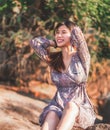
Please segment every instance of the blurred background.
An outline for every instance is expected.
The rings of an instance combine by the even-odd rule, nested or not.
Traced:
[[[50,39],[54,38],[53,37],[53,29],[57,23],[68,19],[73,21],[77,23],[81,28],[84,33],[89,49],[91,56],[91,65],[87,87],[87,91],[90,98],[94,106],[96,112],[100,120],[104,119],[104,122],[110,122],[110,111],[109,113],[110,107],[110,6],[110,0],[0,0],[0,87],[8,88],[14,91],[18,91],[22,93],[26,93],[32,96],[47,102],[52,98],[56,90],[55,86],[52,84],[47,64],[40,60],[38,56],[34,53],[29,44],[29,40],[34,36],[44,36]]]

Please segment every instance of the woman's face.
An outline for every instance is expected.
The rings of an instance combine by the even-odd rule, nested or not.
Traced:
[[[69,29],[64,25],[60,26],[55,32],[55,39],[57,43],[58,48],[59,47],[62,47],[70,45],[70,41],[71,33]]]

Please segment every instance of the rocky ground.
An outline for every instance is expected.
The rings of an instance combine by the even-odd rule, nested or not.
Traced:
[[[26,96],[25,96],[18,94],[15,92],[3,89],[0,89],[0,130],[40,130],[38,122],[38,118],[40,113],[42,109],[46,104],[45,103],[38,100],[33,99]]]
[[[29,93],[29,90],[27,95],[26,91],[24,94],[23,90],[21,91],[19,91],[13,87],[10,89],[14,88],[12,89],[15,91],[9,90],[9,86],[6,86],[0,85],[0,130],[40,130],[40,127],[38,122],[39,114],[40,114],[42,110],[47,104],[44,100],[39,100],[38,98],[32,97],[32,92]],[[109,124],[101,123],[96,125],[95,125],[88,128],[85,130],[110,130],[110,126]],[[78,128],[73,128],[73,130],[82,130],[84,129]],[[42,87],[42,91],[43,93],[43,89]],[[44,95],[46,96],[46,92]],[[52,96],[51,93],[50,96]],[[38,92],[37,93],[38,95]]]

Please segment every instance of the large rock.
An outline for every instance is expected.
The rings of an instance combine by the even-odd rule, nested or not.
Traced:
[[[43,102],[33,98],[21,95],[17,93],[10,90],[5,90],[7,89],[0,88],[0,130],[40,130],[40,127],[38,121],[39,114],[40,114],[42,110],[47,104]],[[96,124],[93,126],[88,127],[86,130],[110,130],[110,126],[109,124],[99,123],[101,124]],[[83,130],[85,129],[73,127],[73,129],[71,130]]]
[[[7,90],[1,89],[0,87],[0,130],[39,130],[40,128],[38,123],[38,119],[39,115],[40,114],[43,107],[45,107],[46,104],[45,103],[38,100],[32,99],[28,97],[20,95],[15,92]]]
[[[110,130],[110,124],[109,124],[99,123],[101,124],[96,124],[93,126],[88,127],[86,130]]]

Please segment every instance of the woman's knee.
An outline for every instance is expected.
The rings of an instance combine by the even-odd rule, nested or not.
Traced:
[[[77,104],[73,102],[68,102],[66,105],[65,109],[67,110],[71,110],[77,113],[79,112],[79,108]]]
[[[48,113],[46,117],[44,122],[52,123],[53,125],[53,123],[56,124],[59,122],[59,118],[57,114],[55,113],[57,112],[51,111],[49,112]]]
[[[52,111],[48,112],[48,113],[46,118],[53,119],[51,118],[55,119],[59,117],[58,116],[56,113],[57,112]]]
[[[56,127],[59,121],[59,117],[58,116],[54,111],[52,111],[48,112],[48,113],[42,126],[41,130],[56,130]]]

